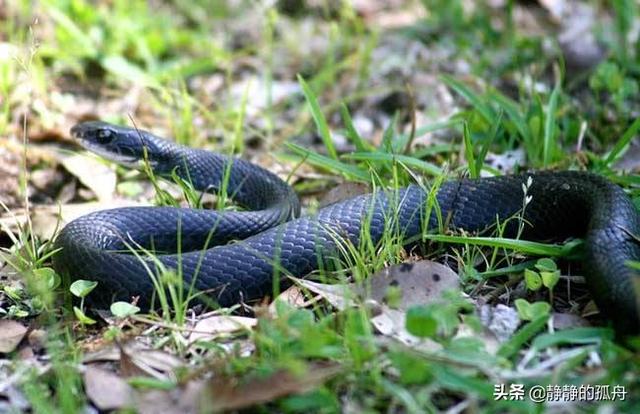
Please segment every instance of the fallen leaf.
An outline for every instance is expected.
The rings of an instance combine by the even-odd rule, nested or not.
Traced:
[[[394,339],[412,348],[418,348],[424,351],[434,352],[442,349],[442,345],[429,338],[419,338],[409,333],[406,329],[406,312],[391,308],[383,305],[380,313],[370,320],[378,332],[383,335]]]
[[[216,315],[198,321],[194,327],[192,332],[189,337],[189,343],[193,343],[200,340],[211,340],[219,336],[226,335],[242,331],[251,331],[253,327],[257,325],[257,319],[248,317],[228,315]]]
[[[316,302],[319,297],[309,300],[307,300],[306,296],[299,286],[293,285],[278,295],[278,296],[269,306],[268,311],[270,315],[275,316],[277,315],[276,304],[279,302],[283,302],[288,304],[296,308],[304,308]]]
[[[369,290],[369,297],[380,305],[378,314],[370,320],[378,332],[386,336],[391,337],[408,346],[421,349],[425,351],[436,351],[442,348],[440,344],[428,338],[419,338],[409,333],[406,328],[406,311],[412,306],[432,303],[440,301],[444,291],[459,288],[459,279],[456,273],[446,266],[439,263],[424,260],[413,263],[405,263],[388,267],[371,276],[367,281],[368,286],[364,289]],[[395,290],[399,295],[391,304],[387,303],[390,290]]]
[[[27,327],[13,320],[0,320],[0,353],[9,353],[15,350],[24,337],[27,331]]]
[[[58,230],[71,221],[79,217],[95,211],[128,206],[137,206],[143,204],[122,200],[113,200],[110,202],[95,202],[46,206],[34,206],[31,210],[31,215],[32,227],[35,234],[45,239],[50,239],[55,233]],[[13,230],[20,221],[12,220],[11,218],[5,218],[0,220],[4,220]],[[26,218],[19,216],[18,218],[26,221]]]
[[[209,381],[203,392],[203,404],[210,411],[236,410],[259,404],[263,404],[287,395],[308,392],[341,372],[342,368],[336,364],[321,364],[317,363],[311,365],[302,375],[296,375],[286,370],[281,370],[269,376],[262,378],[255,378],[243,383],[229,377],[216,376]]]
[[[120,372],[124,377],[143,376],[147,376],[159,379],[166,379],[173,376],[173,371],[185,364],[182,360],[171,354],[160,350],[150,349],[141,349],[137,346],[120,346]]]
[[[82,154],[75,154],[61,156],[61,161],[66,170],[78,178],[80,182],[88,188],[95,194],[99,201],[111,201],[114,196],[116,188],[116,176],[115,169],[103,163],[99,159]]]
[[[410,334],[405,327],[406,310],[412,306],[431,303],[439,301],[445,291],[459,288],[459,279],[456,273],[446,266],[439,263],[424,260],[419,262],[399,264],[385,268],[366,279],[360,286],[353,284],[325,284],[299,279],[294,279],[298,285],[320,296],[336,308],[341,310],[359,303],[356,299],[373,306],[377,306],[376,315],[371,319],[372,323],[381,334],[391,337],[409,346],[416,347],[426,350],[437,350],[442,347],[435,342],[427,339],[420,339]],[[395,291],[399,295],[391,306],[388,302],[389,291]]]
[[[154,414],[158,413],[167,414],[192,414],[214,411],[206,407],[199,410],[196,408],[201,398],[202,391],[205,385],[204,381],[191,381],[183,388],[178,388],[166,391],[162,390],[138,391],[135,395],[135,404],[136,412],[143,414]]]
[[[173,355],[163,351],[149,348],[145,345],[132,341],[122,345],[111,345],[90,353],[84,355],[82,362],[86,364],[93,362],[103,361],[120,362],[121,373],[125,377],[140,375],[145,375],[160,379],[164,379],[176,369],[184,365],[184,361]]]
[[[120,351],[116,345],[108,345],[110,346],[101,347],[94,351],[85,353],[82,359],[82,363],[87,364],[95,362],[111,361],[111,362],[120,360]]]
[[[386,302],[390,288],[397,289],[401,295],[395,308],[401,310],[405,310],[412,306],[431,303],[440,299],[444,291],[459,288],[459,280],[458,275],[445,265],[427,260],[410,263],[404,263],[388,267],[376,273],[365,281],[367,285],[364,289],[369,291],[368,297],[382,304]]]
[[[364,300],[371,299],[381,304],[385,303],[388,294],[391,288],[398,290],[401,295],[398,299],[398,309],[405,310],[414,305],[430,303],[439,299],[444,291],[459,288],[459,279],[456,273],[447,267],[439,263],[424,260],[419,262],[399,264],[385,268],[366,279],[360,286],[353,284],[324,284],[302,279],[292,278],[298,285],[320,296],[337,309],[343,310],[347,307],[356,305],[355,299],[358,297]]]
[[[324,299],[337,309],[342,310],[355,305],[354,298],[355,298],[354,289],[354,285],[348,284],[326,284],[314,282],[308,280],[292,278],[298,285],[307,290],[318,295]]]
[[[107,370],[90,365],[86,367],[84,374],[84,384],[87,396],[98,409],[103,410],[115,410],[122,409],[131,405],[132,398],[132,388],[127,382],[117,375]]]

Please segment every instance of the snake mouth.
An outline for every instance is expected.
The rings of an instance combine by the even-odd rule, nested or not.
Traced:
[[[135,168],[139,167],[141,161],[138,157],[124,154],[116,150],[111,150],[101,145],[94,143],[90,141],[81,140],[80,145],[87,150],[106,159],[128,167]]]
[[[135,152],[126,142],[120,134],[112,125],[98,121],[82,122],[72,127],[70,131],[71,136],[85,149],[104,158],[125,166],[135,168],[139,166],[140,157]]]

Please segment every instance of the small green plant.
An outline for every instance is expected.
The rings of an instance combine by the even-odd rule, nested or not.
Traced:
[[[632,50],[628,41],[629,33],[632,29],[634,20],[639,14],[639,8],[637,2],[630,0],[613,0],[612,4],[615,14],[614,27],[616,32],[617,42],[612,42],[612,46],[616,54],[619,61],[626,66],[631,64]],[[635,53],[638,53],[637,47]]]
[[[524,274],[525,281],[526,285],[529,290],[535,291],[541,288],[542,284],[542,281],[539,274],[538,273],[534,271],[529,269],[525,269]]]
[[[356,131],[346,106],[342,105],[340,110],[345,127],[345,136],[356,148],[355,152],[339,156],[335,147],[328,123],[318,104],[316,95],[303,78],[299,77],[311,113],[328,155],[321,155],[314,151],[292,143],[286,143],[287,147],[307,163],[332,172],[340,174],[348,179],[363,182],[371,182],[375,179],[382,178],[383,185],[397,174],[396,184],[400,186],[405,185],[413,180],[411,170],[437,177],[443,174],[443,170],[435,165],[420,158],[450,151],[456,147],[447,145],[427,148],[417,155],[406,155],[411,142],[415,137],[446,128],[459,124],[461,120],[453,120],[417,128],[413,134],[396,134],[395,129],[395,121],[391,122],[384,131],[383,139],[378,147],[373,146]],[[398,165],[403,165],[404,169],[397,169]],[[346,161],[356,161],[355,165]]]
[[[535,291],[538,290],[543,286],[552,291],[559,280],[560,276],[560,271],[554,261],[548,258],[541,258],[534,265],[537,270],[525,269],[524,274],[526,284],[528,289]]]
[[[38,314],[43,310],[52,309],[55,299],[55,292],[61,283],[60,276],[48,265],[52,257],[58,250],[53,248],[53,240],[43,241],[34,234],[32,219],[28,219],[26,224],[22,224],[15,218],[18,231],[17,237],[4,223],[0,223],[0,231],[8,236],[14,246],[10,249],[0,248],[0,258],[21,275],[30,297],[23,297],[21,290],[13,286],[4,286],[3,289],[9,298],[14,302],[6,312],[11,316],[22,317]],[[12,216],[11,212],[1,200],[0,206]]]
[[[109,7],[94,7],[91,3],[84,0],[71,2],[46,2],[43,7],[47,16],[55,22],[55,41],[49,42],[42,52],[44,58],[55,58],[58,70],[70,70],[80,75],[84,72],[82,62],[87,60],[96,63],[109,74],[111,79],[119,82],[126,81],[158,89],[164,82],[211,69],[214,61],[213,57],[224,59],[224,53],[211,41],[206,53],[190,48],[191,59],[180,59],[176,53],[179,49],[185,52],[189,45],[197,44],[204,38],[202,33],[182,27],[173,20],[172,15],[161,10],[151,13],[146,2],[134,2],[116,1]]]
[[[459,113],[455,118],[464,119],[468,129],[463,131],[466,153],[472,176],[477,176],[488,148],[496,146],[500,147],[511,146],[520,141],[526,150],[529,162],[533,166],[548,167],[559,160],[562,154],[561,149],[562,130],[558,120],[562,95],[561,83],[557,82],[545,103],[542,96],[533,92],[526,107],[496,90],[489,90],[482,94],[476,92],[466,85],[453,77],[444,75],[440,79],[471,105],[472,110]],[[475,156],[472,149],[480,145],[479,156]]]
[[[460,323],[460,313],[472,310],[473,306],[456,291],[448,291],[443,293],[443,301],[429,304],[410,307],[406,315],[406,330],[414,336],[435,338],[438,335],[447,338],[453,334]]]
[[[639,94],[639,88],[637,79],[626,75],[624,71],[614,62],[610,61],[606,61],[599,64],[595,71],[589,78],[589,85],[594,92],[603,99],[606,99],[615,105],[618,112],[627,115],[629,111],[627,101],[634,98]]]
[[[81,361],[80,355],[73,332],[67,328],[60,327],[58,323],[53,323],[47,326],[47,337],[46,346],[47,354],[50,359],[50,368],[44,372],[31,367],[23,372],[23,378],[22,389],[34,412],[47,413],[74,413],[82,411],[82,407],[86,406],[87,400],[82,387],[82,377],[77,368]]]
[[[407,311],[406,320],[406,328],[408,332],[415,336],[423,338],[426,337],[433,337],[437,333],[438,325],[437,321],[433,315],[432,308],[427,306],[414,306]]]
[[[117,318],[123,319],[136,314],[140,311],[140,308],[130,303],[121,301],[118,301],[111,304],[110,309],[111,313]]]
[[[77,319],[84,325],[91,325],[96,323],[96,321],[85,314],[84,301],[87,296],[98,286],[98,282],[79,279],[70,284],[69,289],[73,296],[80,298],[80,307],[74,306],[73,309],[74,313]]]
[[[400,381],[404,384],[408,385],[415,384],[422,384],[433,380],[433,371],[434,367],[426,359],[421,356],[411,352],[407,352],[404,348],[400,350],[394,350],[389,353],[389,358],[394,367],[400,372]],[[422,331],[422,327],[417,329]]]
[[[515,303],[518,314],[522,320],[528,321],[532,321],[541,317],[548,315],[551,309],[550,303],[546,302],[540,302],[530,303],[524,299],[516,299]]]

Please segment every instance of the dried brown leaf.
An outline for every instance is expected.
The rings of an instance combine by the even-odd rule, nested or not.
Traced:
[[[440,299],[444,291],[459,288],[459,279],[456,273],[446,266],[436,262],[425,260],[413,263],[405,263],[388,267],[374,274],[366,281],[369,285],[370,298],[380,303],[384,303],[390,288],[399,289],[402,296],[398,299],[397,309],[404,310],[415,305],[432,303]]]
[[[354,285],[348,284],[326,284],[314,282],[308,280],[292,278],[297,284],[303,288],[308,290],[313,293],[318,295],[324,299],[337,309],[342,310],[348,307],[356,305],[353,299],[355,296]]]
[[[84,384],[87,396],[98,409],[103,410],[115,410],[124,408],[130,406],[132,399],[132,389],[130,385],[118,375],[105,369],[90,365],[86,367],[84,374]]]
[[[157,390],[137,392],[135,398],[135,409],[141,414],[154,414],[158,413],[167,414],[186,414],[208,412],[213,411],[208,407],[203,405],[203,409],[198,410],[197,407],[201,397],[204,386],[204,381],[191,381],[183,388],[178,388],[168,391]]]
[[[441,349],[441,345],[434,341],[415,337],[406,330],[406,310],[412,306],[432,303],[440,301],[444,291],[459,288],[459,280],[457,274],[447,267],[441,264],[425,260],[413,263],[405,263],[388,267],[376,273],[368,279],[370,298],[379,304],[379,313],[372,318],[372,323],[380,334],[391,337],[408,346],[421,348],[426,351],[435,351]],[[386,303],[390,288],[398,289],[400,295],[391,306]]]
[[[270,315],[275,316],[276,314],[276,302],[283,302],[288,304],[296,308],[303,308],[315,303],[316,299],[307,300],[306,296],[299,286],[293,285],[280,294],[269,306],[268,310]]]
[[[141,205],[134,202],[120,200],[109,202],[95,202],[46,206],[34,206],[31,210],[31,215],[32,227],[35,234],[45,239],[51,238],[56,231],[69,222],[76,218],[95,211],[119,207]],[[13,220],[7,217],[6,222],[13,229],[19,221]]]
[[[66,170],[78,178],[80,182],[90,189],[100,201],[111,201],[114,196],[116,188],[116,174],[114,169],[94,157],[90,157],[82,154],[76,154],[69,156],[63,156],[61,161]]]
[[[138,346],[120,346],[120,372],[124,377],[141,376],[148,376],[159,379],[165,379],[172,374],[175,369],[184,365],[183,361],[175,356],[164,351],[152,349],[142,349]]]
[[[214,377],[203,391],[207,409],[212,411],[235,410],[269,402],[287,395],[308,392],[342,371],[338,364],[313,364],[301,375],[297,375],[285,370],[279,371],[267,377],[252,379],[244,383],[240,383],[236,380],[225,377]]]
[[[0,353],[9,353],[15,350],[24,337],[27,331],[27,327],[18,322],[11,320],[0,320]]]
[[[232,334],[242,331],[251,331],[253,327],[257,324],[257,319],[248,317],[228,315],[216,315],[198,321],[193,329],[194,331],[190,334],[189,341],[191,343],[201,340],[211,340],[219,336]]]

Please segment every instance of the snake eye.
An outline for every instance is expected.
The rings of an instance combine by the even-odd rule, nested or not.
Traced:
[[[106,144],[110,143],[113,139],[114,135],[111,130],[105,129],[100,129],[97,133],[97,141],[101,144]]]

